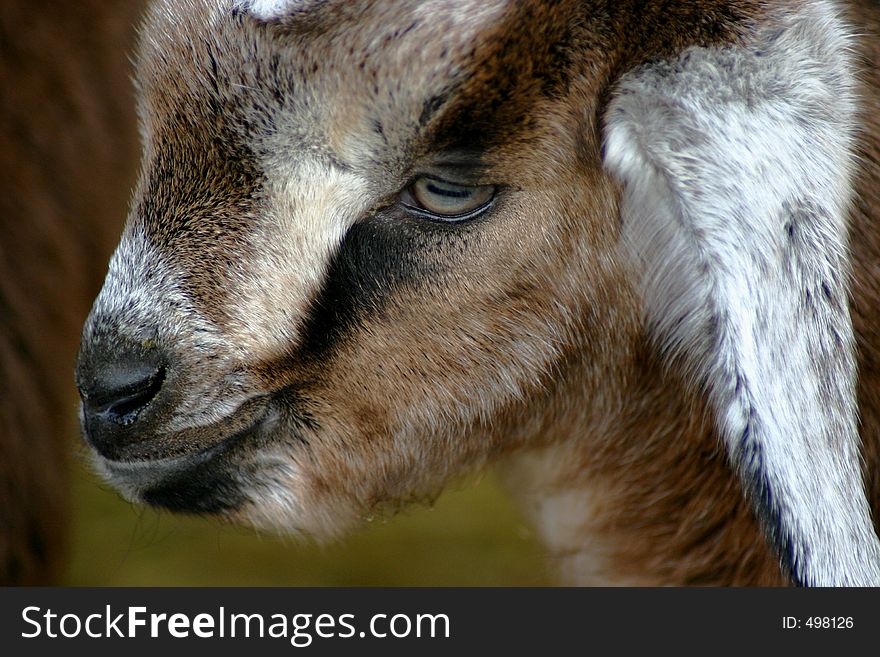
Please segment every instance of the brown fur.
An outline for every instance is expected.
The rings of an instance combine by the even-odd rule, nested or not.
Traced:
[[[610,89],[623,71],[688,47],[745,40],[753,27],[785,2],[515,2],[499,23],[475,39],[460,38],[445,22],[404,21],[401,5],[332,3],[324,19],[296,14],[273,25],[226,17],[206,30],[208,9],[194,1],[193,19],[153,15],[138,66],[148,151],[125,241],[143,229],[169,266],[168,276],[228,347],[199,351],[185,330],[193,312],[153,327],[175,376],[139,421],[143,431],[124,435],[122,457],[142,464],[138,482],[110,472],[131,497],[178,509],[212,510],[250,522],[335,536],[379,509],[431,497],[452,477],[490,462],[504,461],[510,486],[529,511],[568,581],[586,583],[760,585],[784,583],[783,577],[722,450],[702,399],[662,366],[647,336],[632,270],[618,255],[620,187],[601,169],[601,121]],[[860,400],[873,500],[880,498],[877,445],[880,338],[871,321],[880,306],[875,219],[880,128],[873,112],[864,125],[864,170],[854,222],[855,318],[862,361]],[[281,152],[322,164],[363,181],[375,205],[358,210],[360,233],[351,227],[314,288],[286,264],[297,261],[308,235],[290,236],[309,209],[301,197],[324,180],[277,164],[269,155]],[[434,154],[465,154],[469,184],[505,183],[491,219],[448,230],[420,223],[396,208],[395,197],[413,170],[431,170]],[[235,374],[238,394],[265,399],[271,430],[259,426],[243,439],[232,436],[234,420],[220,419],[195,436],[174,424],[207,393],[229,400]],[[99,305],[87,328],[85,370],[99,362],[106,337],[140,339],[144,315],[114,316]],[[217,445],[228,448],[207,467],[193,466],[190,480],[168,482],[157,457],[192,458]],[[868,29],[876,22],[877,6],[864,3],[853,22]],[[358,253],[359,239],[380,239],[389,224],[398,230],[380,247]],[[880,81],[873,78],[864,90],[875,107]],[[281,140],[273,122],[294,116]],[[264,254],[272,254],[271,267],[251,272]],[[879,35],[869,35],[867,55],[875,58]],[[128,275],[144,266],[132,253]],[[111,277],[108,297],[122,294]]]
[[[866,465],[866,486],[876,525],[880,522],[880,324],[877,319],[880,302],[880,232],[876,229],[880,217],[880,8],[876,2],[861,0],[852,4],[853,21],[862,37],[861,77],[864,81],[862,100],[862,138],[860,142],[859,155],[862,167],[853,212],[851,239],[854,283],[851,308],[859,353],[859,402],[863,448]]]
[[[71,372],[80,328],[123,219],[137,152],[126,53],[133,39],[133,24],[141,3],[98,0],[72,3],[8,0],[0,5],[0,89],[0,309],[0,585],[57,583],[67,546],[68,512],[68,458],[75,441],[75,411]]]

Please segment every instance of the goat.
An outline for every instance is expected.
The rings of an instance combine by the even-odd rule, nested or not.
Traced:
[[[132,501],[324,538],[342,536],[373,512],[430,496],[459,474],[497,463],[569,584],[879,585],[880,548],[874,524],[880,493],[878,474],[878,245],[878,6],[870,2],[727,0],[671,3],[590,0],[512,1],[155,0],[148,11],[135,65],[144,159],[131,213],[83,332],[77,372],[83,430],[102,475]]]
[[[64,567],[68,541],[68,459],[76,426],[70,373],[82,325],[103,277],[104,264],[117,240],[137,159],[137,139],[127,64],[123,55],[134,39],[133,21],[144,10],[138,1],[85,0],[75,3],[45,3],[20,0],[5,0],[0,7],[0,173],[0,449],[0,585],[56,584]]]

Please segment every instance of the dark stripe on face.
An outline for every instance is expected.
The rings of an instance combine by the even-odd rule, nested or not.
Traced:
[[[301,342],[295,360],[314,363],[325,358],[365,319],[379,317],[394,293],[427,285],[443,285],[443,274],[455,265],[470,233],[477,229],[479,222],[468,224],[446,224],[412,217],[402,210],[395,208],[353,225],[331,262],[323,288],[314,300],[308,313]]]

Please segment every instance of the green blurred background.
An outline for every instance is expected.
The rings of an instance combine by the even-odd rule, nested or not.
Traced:
[[[299,540],[261,535],[252,530],[206,519],[177,516],[128,504],[90,472],[87,465],[79,461],[74,466],[72,558],[64,584],[78,586],[442,586],[532,586],[552,584],[537,541],[492,474],[444,493],[432,507],[414,507],[387,521],[375,522],[338,544],[322,546]]]

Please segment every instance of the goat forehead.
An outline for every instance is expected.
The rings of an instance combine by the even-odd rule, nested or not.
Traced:
[[[236,10],[234,4],[190,0],[187,4],[165,3],[155,7],[144,28],[138,64],[142,122],[146,144],[156,143],[155,131],[184,116],[211,126],[229,125],[261,159],[286,161],[303,151],[351,166],[383,164],[406,166],[407,158],[436,142],[459,140],[469,146],[483,134],[518,123],[539,94],[553,95],[569,69],[564,49],[551,47],[564,37],[569,9],[547,4],[495,2],[482,3],[348,2],[311,3],[312,10],[292,13],[277,21],[262,21]]]
[[[238,112],[250,131],[283,132],[288,138],[299,135],[314,152],[344,139],[345,133],[374,128],[377,120],[393,120],[399,134],[383,134],[384,140],[407,139],[418,122],[436,109],[461,79],[470,76],[481,46],[494,38],[507,14],[508,2],[324,2],[260,3],[257,8],[285,5],[284,18],[266,22],[241,11],[241,3],[192,0],[185,2],[161,2],[154,5],[143,30],[137,72],[142,98],[141,114],[149,138],[151,127],[170,115],[191,112]],[[266,151],[278,148],[275,142]]]

